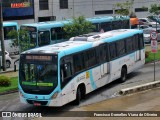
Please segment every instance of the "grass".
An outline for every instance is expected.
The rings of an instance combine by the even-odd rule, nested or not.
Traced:
[[[157,53],[154,53],[148,52],[148,57],[144,60],[146,60],[146,63],[148,63],[152,61],[154,61],[154,54],[155,54],[155,58],[156,62],[158,60],[160,60],[160,49]]]
[[[0,87],[0,93],[2,93],[13,90],[17,90],[18,88],[18,77],[12,77],[10,78],[11,82],[11,86],[7,87]]]

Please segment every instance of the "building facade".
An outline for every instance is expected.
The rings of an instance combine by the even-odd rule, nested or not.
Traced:
[[[8,2],[3,1],[3,14],[4,20],[16,21],[20,24],[38,22],[56,20],[60,20],[72,18],[74,16],[76,17],[82,15],[86,17],[100,16],[115,15],[115,12],[117,8],[114,7],[116,3],[123,3],[127,1],[127,0],[77,0],[5,0]],[[137,17],[146,17],[150,15],[149,10],[151,4],[159,4],[160,0],[133,0],[133,2],[132,11],[136,13]]]

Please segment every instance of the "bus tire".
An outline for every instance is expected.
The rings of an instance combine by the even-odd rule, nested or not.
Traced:
[[[120,82],[125,82],[127,78],[127,69],[124,67],[122,67],[121,74]]]
[[[79,86],[76,93],[75,105],[79,105],[80,104],[81,96],[81,90]]]

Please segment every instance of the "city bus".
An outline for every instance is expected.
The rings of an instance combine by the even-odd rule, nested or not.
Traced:
[[[19,53],[19,49],[18,46],[16,46],[12,40],[8,35],[9,32],[13,30],[17,30],[16,31],[18,30],[18,26],[17,22],[3,22],[4,37],[4,40],[5,50],[12,54],[18,54]]]
[[[43,46],[51,44],[59,43],[65,41],[69,40],[67,39],[64,31],[63,28],[65,24],[71,24],[72,22],[72,20],[70,18],[69,20],[59,21],[53,21],[41,22],[29,24],[22,24],[20,28],[20,29],[25,30],[27,30],[29,34],[30,42],[30,48],[40,47]],[[118,17],[106,16],[102,16],[104,17],[100,17],[86,18],[86,20],[91,22],[94,26],[95,24],[95,30],[94,28],[93,32],[99,32],[102,30],[104,32],[117,29],[129,29],[130,27],[130,18],[126,16],[121,17],[117,16]],[[23,40],[23,38],[19,39],[22,40]]]
[[[114,30],[107,32],[99,34],[93,35],[88,35],[80,36],[72,38],[68,41],[51,45],[36,48],[22,52],[20,56],[19,71],[19,80],[18,85],[20,97],[20,101],[23,103],[30,104],[36,106],[62,106],[72,101],[76,104],[79,104],[81,99],[85,98],[85,95],[115,80],[118,80],[122,82],[125,82],[129,73],[136,70],[144,65],[145,61],[145,52],[143,38],[143,31],[135,29],[122,29],[118,30]]]

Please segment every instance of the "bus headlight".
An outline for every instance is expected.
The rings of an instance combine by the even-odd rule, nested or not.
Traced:
[[[51,99],[55,99],[57,97],[58,93],[59,92],[55,92],[52,96]]]

